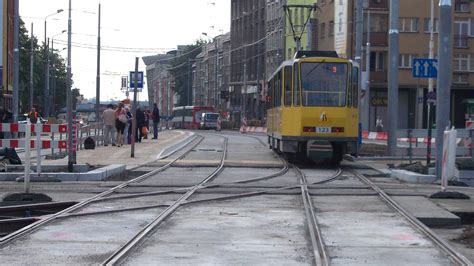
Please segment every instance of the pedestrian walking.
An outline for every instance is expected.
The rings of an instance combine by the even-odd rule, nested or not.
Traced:
[[[116,111],[115,112],[115,126],[117,133],[117,138],[116,136],[117,142],[117,146],[119,147],[123,146],[123,136],[127,121],[126,113],[124,107],[123,103],[119,103],[119,105]]]
[[[102,118],[104,122],[104,138],[105,136],[104,142],[104,146],[108,146],[109,143],[113,144],[112,145],[112,146],[116,146],[115,141],[115,136],[114,134],[116,117],[115,119],[115,112],[112,104],[108,104],[106,111],[105,109],[102,115]]]
[[[145,116],[143,110],[141,110],[140,106],[138,106],[136,112],[135,117],[136,115],[136,136],[135,141],[137,142],[141,142],[141,140],[143,137],[143,132],[142,128],[145,127]]]
[[[28,119],[29,117],[30,121],[32,124],[36,124],[38,119],[38,113],[35,108],[32,108],[28,114]]]
[[[146,106],[144,112],[145,123],[144,125],[146,129],[146,134],[144,134],[144,139],[147,139],[149,130],[150,116],[151,116],[150,112]]]
[[[154,103],[154,108],[152,113],[153,131],[153,139],[157,139],[158,137],[158,126],[160,122],[160,113],[156,103]]]
[[[131,124],[131,117],[130,108],[128,106],[124,106],[124,109],[127,120],[124,131],[123,136],[124,142],[122,143],[129,144],[130,144],[128,140],[130,138],[128,137],[130,133],[129,128],[129,124]]]

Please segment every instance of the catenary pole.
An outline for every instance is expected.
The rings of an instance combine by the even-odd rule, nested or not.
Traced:
[[[357,63],[361,65],[362,44],[363,28],[363,0],[356,0],[356,28],[355,53],[354,58]],[[361,140],[361,136],[362,132],[361,131],[364,124],[362,117],[363,112],[364,114],[365,104],[360,104],[359,113],[358,131],[359,141]],[[365,97],[360,100],[363,103],[367,102],[367,97]],[[358,153],[358,149],[360,146],[360,141],[358,146],[357,144],[357,155]],[[358,79],[360,80],[360,70]],[[360,93],[359,91],[359,95],[363,95]]]
[[[435,111],[434,113],[435,106],[430,98],[430,102],[427,106],[427,119],[428,131],[427,154],[427,165],[431,164],[431,157],[432,151],[431,147],[432,131]],[[430,26],[430,30],[429,53],[429,58],[434,60],[434,0],[431,0],[431,8],[430,12],[431,14],[429,28]],[[428,92],[433,94],[434,88],[434,82],[433,78],[429,78]]]
[[[370,28],[371,19],[370,14],[370,9],[367,9],[367,33],[366,54],[366,79],[367,77],[365,89],[366,87],[365,96],[365,103],[364,107],[365,107],[363,119],[365,120],[366,126],[365,130],[370,131],[370,77],[370,68],[371,52],[371,48],[370,37],[371,39]]]
[[[131,155],[132,159],[134,157],[135,149],[135,140],[137,132],[137,122],[136,117],[137,103],[137,99],[138,79],[138,67],[139,59],[140,58],[136,57],[135,64],[135,71],[133,75],[134,89],[133,94],[132,115],[132,120],[131,149]]]
[[[12,110],[13,116],[13,121],[16,122],[18,121],[19,98],[19,63],[20,65],[19,56],[19,0],[14,0],[14,38],[13,42],[14,48],[14,60],[13,64],[14,68],[13,79],[13,106]]]
[[[101,41],[101,5],[99,2],[98,11],[98,27],[97,48],[97,63],[96,84],[96,112],[96,122],[99,122],[100,118],[100,71]]]
[[[388,105],[388,152],[390,156],[396,156],[397,141],[396,130],[397,132],[398,114],[398,107],[399,89],[398,78],[399,44],[399,33],[398,29],[399,11],[399,0],[390,0],[390,19],[389,42],[389,58],[390,68],[389,72]]]
[[[437,178],[441,179],[442,152],[444,131],[450,124],[450,100],[452,73],[452,36],[452,5],[451,0],[440,0],[439,5],[439,27],[438,50],[438,65],[443,67],[443,71],[439,71],[436,95],[437,102],[436,111],[436,168]]]
[[[67,109],[68,131],[68,171],[71,172],[73,171],[73,166],[76,162],[75,153],[75,147],[73,147],[73,133],[74,133],[73,129],[72,94],[72,81],[71,58],[71,53],[72,31],[72,20],[71,16],[72,12],[72,5],[71,0],[69,0],[68,28],[68,46],[67,69],[66,89],[67,95]]]
[[[34,94],[33,96],[34,86],[34,39],[33,30],[34,26],[32,22],[31,24],[31,28],[30,47],[30,67],[29,86],[29,102],[28,106],[30,111],[33,107],[33,100]]]

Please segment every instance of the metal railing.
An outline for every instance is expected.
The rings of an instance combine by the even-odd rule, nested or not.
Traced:
[[[427,129],[402,129],[397,131],[397,139],[402,139],[402,144],[404,138],[408,146],[404,147],[397,146],[397,156],[408,156],[410,159],[415,156],[419,157],[423,156],[427,156],[427,151],[428,133]],[[474,156],[473,145],[467,145],[467,142],[474,137],[474,129],[456,129],[457,133],[458,142],[458,146],[456,150],[456,156]],[[436,154],[437,145],[433,134],[432,141],[431,153],[432,155]]]

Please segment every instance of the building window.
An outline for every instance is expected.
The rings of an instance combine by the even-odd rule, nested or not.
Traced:
[[[387,70],[386,69],[385,65],[386,57],[386,52],[371,52],[370,65],[370,71],[375,71],[379,72]]]
[[[453,70],[455,71],[464,72],[468,72],[470,69],[471,57],[470,54],[466,53],[455,53],[453,57]],[[473,67],[474,69],[474,64]]]
[[[399,21],[399,31],[402,32],[418,32],[419,30],[419,19],[417,18],[400,18]]]
[[[459,48],[468,48],[468,44],[469,32],[470,22],[468,21],[455,21],[454,26],[454,47]]]
[[[426,33],[430,33],[430,25],[431,19],[429,18],[425,18],[424,21],[424,32]],[[438,28],[439,22],[438,18],[434,18],[433,32],[436,33],[438,33]]]
[[[410,68],[412,68],[412,65],[413,59],[417,57],[417,55],[411,54],[400,54],[399,57],[399,68],[405,69]]]
[[[466,13],[470,12],[470,5],[469,0],[456,0],[455,3],[455,12],[459,12]]]
[[[325,23],[321,23],[320,28],[320,37],[321,39],[325,38],[326,34],[326,30],[325,26],[326,27]]]
[[[371,14],[370,17],[370,31],[373,32],[387,32],[388,30],[388,17],[387,15],[379,14]],[[364,28],[364,32],[366,32],[366,23],[368,22],[365,22]],[[368,19],[366,16],[366,20]]]
[[[329,23],[328,36],[334,36],[334,21],[330,21]]]

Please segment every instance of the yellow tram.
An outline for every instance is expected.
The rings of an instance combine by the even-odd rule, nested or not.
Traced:
[[[270,148],[288,154],[292,158],[308,157],[317,161],[324,161],[329,160],[334,163],[339,163],[344,153],[355,153],[358,137],[359,114],[358,110],[359,84],[359,66],[350,60],[337,57],[337,52],[327,51],[303,51],[296,54],[294,59],[283,62],[280,66],[268,80],[267,115],[267,132]]]

